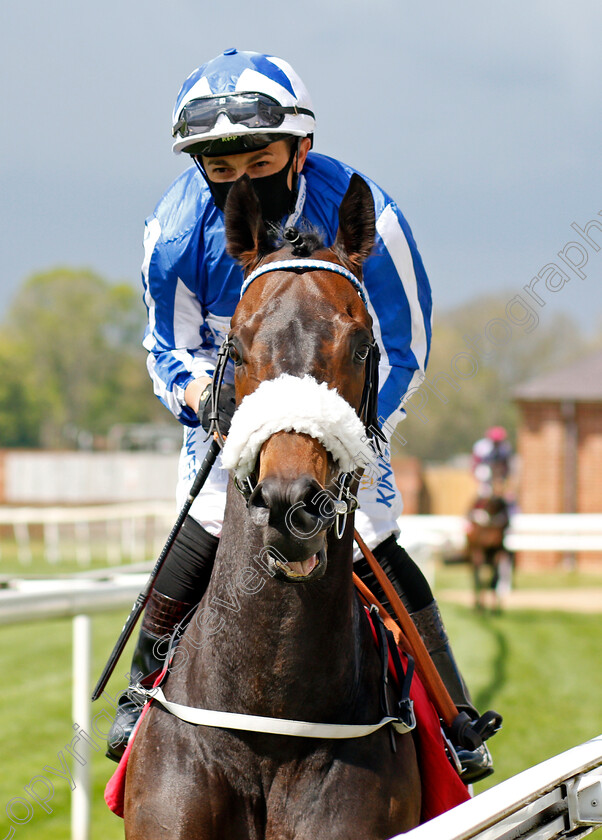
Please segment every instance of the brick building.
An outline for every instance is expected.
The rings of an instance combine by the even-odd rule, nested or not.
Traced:
[[[514,395],[521,413],[518,434],[518,452],[520,460],[519,506],[523,513],[602,513],[602,351],[597,351],[566,367],[537,378],[518,387]],[[602,562],[602,554],[589,554],[575,558],[579,561]],[[548,553],[544,556],[537,557],[539,561],[558,562],[562,555]]]

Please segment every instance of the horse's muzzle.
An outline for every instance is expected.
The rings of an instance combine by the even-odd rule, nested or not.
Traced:
[[[336,514],[331,495],[312,477],[306,475],[290,481],[274,476],[268,476],[257,485],[249,498],[248,507],[251,517],[256,525],[263,526],[268,524],[280,529],[283,525],[293,536],[303,539],[309,539],[315,534],[331,525]]]
[[[263,530],[264,544],[273,546],[291,564],[302,564],[313,555],[317,555],[324,548],[326,532],[334,520],[335,512],[331,497],[315,479],[307,474],[291,481],[281,477],[269,476],[262,480],[255,488],[248,501],[248,508],[252,521]]]

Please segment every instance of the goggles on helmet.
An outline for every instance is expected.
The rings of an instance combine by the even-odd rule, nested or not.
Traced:
[[[314,113],[308,109],[296,106],[283,106],[269,96],[259,93],[236,93],[201,98],[190,101],[184,106],[172,131],[174,137],[178,134],[182,137],[207,133],[214,127],[220,114],[225,114],[231,123],[253,129],[264,128],[268,129],[280,126],[287,114],[302,114],[314,117]]]

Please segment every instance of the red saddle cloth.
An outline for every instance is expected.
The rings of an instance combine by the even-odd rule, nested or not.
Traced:
[[[422,783],[422,797],[421,824],[447,811],[470,798],[470,794],[447,757],[442,736],[439,718],[418,676],[414,674],[409,695],[413,702],[416,720],[415,739]],[[122,818],[124,814],[124,799],[127,764],[135,735],[134,733],[118,766],[105,788],[105,800],[110,810]],[[400,650],[402,662],[406,668],[407,656]],[[149,707],[148,703],[144,708],[136,730]],[[393,673],[394,667],[392,658],[389,654],[389,666]],[[159,676],[157,683],[163,678]]]
[[[117,767],[107,784],[105,788],[104,797],[106,803],[110,810],[122,819],[124,815],[124,806],[127,766],[133,743],[134,737],[144,716],[150,707],[150,703],[147,703],[144,707],[133,734]]]

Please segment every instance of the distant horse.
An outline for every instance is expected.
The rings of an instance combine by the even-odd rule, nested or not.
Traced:
[[[504,595],[508,593],[511,581],[512,567],[511,558],[504,545],[504,537],[509,524],[509,514],[507,501],[500,495],[478,496],[467,515],[468,524],[466,538],[466,547],[468,558],[472,566],[473,574],[475,608],[480,610],[486,607],[484,591],[489,590],[493,593],[494,605],[498,611],[502,608]]]
[[[348,514],[345,527],[337,517],[352,506],[336,500],[339,473],[359,467],[367,423],[375,415],[375,344],[358,274],[374,243],[374,208],[370,189],[355,175],[339,209],[339,229],[333,248],[325,248],[314,235],[285,230],[286,242],[275,250],[267,235],[250,180],[243,176],[230,190],[225,217],[229,253],[240,261],[248,278],[231,324],[227,348],[234,363],[237,403],[247,398],[235,415],[223,456],[238,475],[230,484],[220,544],[208,590],[180,642],[164,692],[170,701],[198,708],[305,721],[341,724],[370,724],[382,718],[379,654],[352,584],[353,514]],[[190,725],[154,703],[140,726],[128,766],[125,811],[126,840],[383,840],[419,824],[421,805],[420,779],[413,738],[385,727],[364,738],[326,740]],[[186,667],[176,668],[180,656]]]

